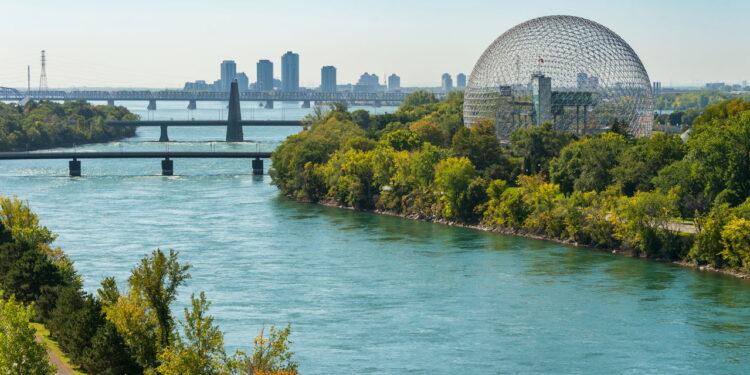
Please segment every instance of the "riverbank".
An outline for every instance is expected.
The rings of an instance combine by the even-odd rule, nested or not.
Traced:
[[[23,106],[12,104],[0,103],[0,151],[29,151],[98,143],[111,142],[135,136],[136,132],[136,127],[118,127],[108,126],[106,122],[112,120],[137,120],[138,116],[132,113],[124,107],[106,106],[97,106],[81,101],[58,103],[47,101],[43,102],[31,102]]]
[[[645,254],[619,248],[611,248],[597,247],[569,240],[565,240],[553,237],[516,230],[509,228],[497,227],[479,223],[475,224],[469,224],[437,217],[432,217],[415,214],[406,214],[378,209],[370,210],[358,209],[340,204],[334,201],[325,201],[315,202],[300,200],[286,194],[286,198],[302,203],[313,204],[317,204],[328,207],[364,212],[375,214],[397,217],[431,223],[495,233],[506,235],[553,242],[570,246],[581,247],[614,254],[651,261],[666,263],[670,263],[684,267],[692,268],[701,271],[717,273],[743,279],[750,279],[750,274],[735,270],[714,267],[710,265],[701,265],[696,262],[692,262],[684,260],[678,260],[674,261],[670,260],[646,257]]]

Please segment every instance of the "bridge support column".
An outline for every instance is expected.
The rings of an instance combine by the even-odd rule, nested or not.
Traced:
[[[264,108],[268,109],[272,109],[274,108],[274,104],[273,100],[266,100]]]
[[[168,126],[166,125],[161,125],[160,128],[160,135],[159,142],[170,142],[168,135]]]
[[[74,158],[72,161],[69,161],[69,175],[72,177],[80,177],[81,175],[81,162]]]
[[[107,105],[110,106],[114,106],[115,104],[115,100],[113,99],[108,99],[107,101]]]
[[[168,159],[170,158],[165,158],[165,159],[161,161],[162,173],[163,176],[173,176],[174,169],[173,166],[173,160]]]
[[[188,104],[187,109],[191,110],[195,110],[197,107],[197,103],[195,99],[191,99]]]
[[[255,158],[257,159],[252,160],[252,174],[255,175],[263,175],[263,160],[259,158]]]
[[[310,108],[310,101],[308,100],[304,100],[306,101],[303,101],[301,108]]]
[[[156,104],[156,100],[154,99],[149,99],[149,103],[147,107],[148,110],[156,110],[157,108]]]
[[[230,93],[226,134],[226,142],[240,142],[244,141],[243,128],[240,124],[241,118],[240,98],[237,80],[234,80],[230,86]]]

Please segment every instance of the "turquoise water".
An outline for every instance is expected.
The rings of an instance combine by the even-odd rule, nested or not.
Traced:
[[[174,311],[179,317],[191,293],[205,291],[213,303],[211,310],[231,349],[248,349],[255,334],[264,326],[292,323],[294,348],[304,374],[746,374],[750,372],[750,282],[689,269],[557,244],[294,202],[278,195],[268,176],[251,176],[248,160],[175,160],[175,177],[160,177],[159,160],[82,160],[84,178],[68,179],[66,160],[0,162],[0,194],[25,198],[51,230],[61,235],[56,243],[71,256],[91,292],[105,276],[114,275],[122,285],[140,256],[157,247],[179,249],[182,259],[193,265],[191,281],[182,290]],[[234,144],[214,143],[214,148],[271,149],[297,128],[244,128],[250,142]],[[206,149],[211,146],[198,141],[224,139],[222,128],[174,128],[169,133],[176,141],[169,148]],[[157,128],[142,128],[134,139],[78,149],[159,149]],[[155,116],[174,116],[184,111],[181,106],[168,115],[155,110]]]

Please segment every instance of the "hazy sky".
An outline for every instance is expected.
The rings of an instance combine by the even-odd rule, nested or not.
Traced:
[[[149,87],[181,87],[185,81],[201,79],[211,82],[218,78],[220,60],[231,59],[255,82],[255,64],[260,58],[274,61],[275,76],[280,76],[280,56],[289,49],[300,54],[300,79],[303,86],[319,86],[321,65],[337,66],[339,83],[353,82],[365,71],[382,75],[394,72],[401,76],[403,86],[438,86],[441,73],[469,73],[477,59],[491,42],[509,28],[530,18],[556,14],[576,15],[594,20],[612,29],[626,40],[640,56],[652,80],[662,81],[664,85],[695,84],[710,81],[737,82],[750,79],[750,0],[645,0],[615,1],[525,0],[505,1],[455,0],[346,1],[330,0],[307,1],[155,0],[0,0],[0,86],[26,87],[26,65],[32,65],[32,86],[39,86],[40,50],[45,49],[48,56],[47,73],[50,87],[88,86]]]

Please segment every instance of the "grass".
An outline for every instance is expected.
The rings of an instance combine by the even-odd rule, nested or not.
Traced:
[[[57,342],[51,339],[49,330],[41,324],[37,323],[31,323],[31,326],[35,329],[37,334],[41,337],[42,342],[54,356],[58,357],[62,362],[72,370],[74,375],[87,375],[84,373],[76,370],[76,368],[71,362],[69,358],[61,351]]]

